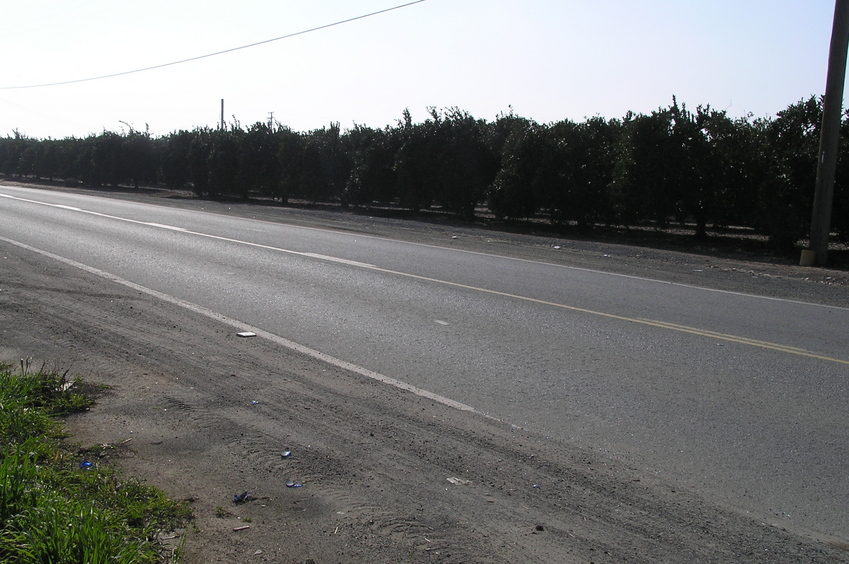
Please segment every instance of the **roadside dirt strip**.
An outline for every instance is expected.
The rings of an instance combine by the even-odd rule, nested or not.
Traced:
[[[115,462],[176,498],[191,500],[196,518],[185,532],[184,558],[188,563],[245,562],[315,563],[474,562],[848,562],[847,546],[800,531],[783,530],[758,516],[744,515],[599,455],[474,413],[459,410],[306,357],[259,337],[242,338],[232,327],[18,247],[0,241],[0,359],[17,364],[22,356],[108,387],[91,411],[68,421],[73,440],[84,446],[101,445],[99,464]]]

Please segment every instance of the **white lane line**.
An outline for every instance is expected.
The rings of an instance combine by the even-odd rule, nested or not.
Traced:
[[[356,261],[320,254],[308,252],[300,252],[299,255],[312,258],[354,266],[364,268],[376,268],[376,265]]]
[[[414,394],[460,411],[471,412],[489,417],[470,406],[401,381],[310,348],[236,319],[226,316],[204,307],[146,287],[101,270],[29,245],[0,236],[0,240],[5,242],[52,259],[161,300],[183,308],[211,319],[231,326],[240,332],[253,332],[257,336],[320,361]]]
[[[300,256],[365,268],[376,268],[375,265],[314,253],[298,251],[227,237],[189,230],[185,228],[157,223],[138,220],[106,214],[99,212],[39,201],[4,194],[0,194],[0,197],[44,206],[69,210],[123,222],[175,231],[196,236],[269,250]]]
[[[188,230],[184,228],[151,222],[145,222],[142,224],[146,225],[159,228],[176,231],[183,232],[188,232]]]

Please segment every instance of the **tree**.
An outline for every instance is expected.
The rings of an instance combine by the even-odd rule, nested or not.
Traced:
[[[161,159],[160,169],[162,182],[170,189],[180,189],[187,185],[191,178],[190,158],[192,142],[194,138],[193,133],[185,130],[172,133],[162,140]]]
[[[398,179],[398,196],[400,205],[416,212],[432,205],[435,195],[439,189],[439,116],[435,109],[431,109],[431,118],[420,124],[413,124],[408,110],[404,111],[404,120],[398,127],[399,146],[395,160],[394,169]]]
[[[512,112],[508,115],[500,115],[494,124],[489,125],[489,139],[491,150],[500,157],[500,167],[487,193],[487,204],[490,211],[499,219],[515,219],[531,217],[536,213],[537,205],[531,187],[534,174],[530,171],[535,167],[528,163],[530,157],[527,150],[539,125],[524,118],[514,116]]]
[[[566,220],[571,201],[570,190],[573,186],[573,173],[579,165],[576,163],[578,138],[578,124],[570,120],[561,120],[535,130],[531,142],[525,146],[524,159],[528,160],[532,191],[535,203],[540,210],[545,210],[553,223],[561,224]]]
[[[301,163],[303,152],[304,139],[302,135],[284,126],[280,126],[275,133],[277,149],[277,160],[280,166],[280,175],[273,196],[286,203],[292,195],[296,195],[300,189]]]
[[[154,143],[147,128],[143,133],[130,126],[129,131],[122,139],[122,146],[120,154],[120,168],[119,175],[122,182],[130,181],[135,188],[139,188],[140,183],[148,184],[153,182],[156,178],[157,165],[158,159],[155,154]]]
[[[668,149],[671,126],[671,116],[667,110],[659,110],[649,115],[627,114],[623,122],[623,133],[617,146],[613,177],[610,186],[610,196],[617,221],[626,226],[630,226],[651,219],[660,220],[661,225],[665,225],[666,218],[674,212],[674,195],[670,195],[670,182],[667,167]]]
[[[766,179],[763,121],[750,122],[748,118],[738,118],[733,120],[724,112],[711,111],[706,117],[703,128],[711,148],[711,160],[706,166],[710,168],[710,178],[712,182],[712,220],[715,226],[725,227],[734,226],[753,226],[757,208],[758,188]]]
[[[27,170],[32,167],[27,165],[28,157],[25,156],[27,149],[35,142],[15,129],[13,137],[7,136],[0,145],[0,169],[4,174],[13,176],[27,174]]]
[[[270,126],[264,123],[258,122],[253,125],[241,136],[238,156],[240,176],[239,180],[241,196],[246,197],[252,192],[259,192],[265,195],[275,196],[280,181],[281,167],[279,156],[278,138]]]
[[[821,100],[816,96],[792,105],[778,113],[778,117],[767,124],[764,129],[765,141],[765,165],[767,173],[758,188],[758,212],[755,219],[758,229],[767,234],[775,247],[782,250],[792,249],[797,241],[809,231],[816,177],[818,144],[822,112]]]
[[[209,186],[209,194],[215,196],[230,196],[238,194],[245,198],[247,194],[239,189],[239,174],[240,176],[238,153],[243,132],[239,126],[235,125],[228,129],[219,129],[212,132],[208,158]]]
[[[608,197],[608,187],[613,176],[614,148],[621,129],[618,121],[607,121],[601,118],[592,118],[580,123],[565,120],[551,125],[546,131],[545,167],[551,169],[544,174],[538,173],[539,179],[546,178],[545,185],[539,187],[540,203],[548,209],[552,222],[559,223],[574,221],[580,227],[586,228],[598,221],[610,221],[612,214]]]
[[[476,206],[484,199],[487,190],[495,178],[498,168],[498,159],[486,142],[484,123],[475,119],[468,113],[457,108],[449,108],[442,119],[435,120],[436,126],[438,180],[434,197],[444,207],[466,218],[473,217]]]
[[[650,220],[659,228],[665,228],[671,218],[676,217],[683,222],[690,215],[697,221],[697,236],[704,236],[709,206],[709,181],[706,177],[708,167],[709,149],[700,120],[673,98],[673,104],[668,108],[658,110],[649,115],[627,115],[623,125],[623,134],[617,150],[617,157],[611,187],[611,198],[619,221],[627,226]]]
[[[120,134],[110,131],[103,131],[99,136],[89,138],[91,149],[90,159],[91,163],[90,174],[87,179],[89,184],[94,187],[105,185],[116,187],[123,180],[123,163],[122,159],[123,139]]]
[[[356,125],[353,130],[348,131],[345,137],[346,152],[351,160],[351,173],[345,189],[343,201],[355,205],[367,205],[373,202],[389,203],[397,196],[397,176],[393,166],[398,145],[396,133],[391,128],[379,129]]]
[[[332,123],[329,127],[313,130],[304,136],[301,151],[299,182],[301,196],[313,202],[328,201],[342,197],[351,169],[351,164],[342,144],[340,127],[338,123]]]
[[[38,143],[39,148],[33,172],[37,178],[45,178],[52,180],[58,175],[59,155],[59,142],[51,139],[43,140]]]
[[[193,131],[188,153],[189,176],[195,193],[199,196],[205,196],[210,195],[211,191],[210,180],[210,156],[212,148],[213,138],[213,130],[206,128],[198,128]]]
[[[706,225],[713,212],[716,167],[715,156],[708,138],[706,127],[712,111],[709,107],[699,106],[695,114],[687,110],[685,105],[678,106],[677,99],[670,108],[672,119],[672,128],[671,132],[674,151],[670,165],[672,181],[677,193],[676,211],[680,221],[694,220],[696,224],[695,237],[702,240],[707,236]]]

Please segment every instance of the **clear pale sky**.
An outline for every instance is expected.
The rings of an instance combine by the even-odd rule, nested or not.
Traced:
[[[673,95],[691,107],[707,103],[734,116],[769,117],[796,101],[824,91],[834,0],[431,0],[353,22],[196,61],[118,77],[50,87],[15,89],[9,87],[84,79],[168,63],[270,39],[400,5],[406,0],[0,0],[0,137],[17,131],[34,138],[82,136],[107,130],[148,129],[154,135],[218,124],[222,97],[228,123],[235,117],[244,126],[270,118],[303,132],[339,121],[343,129],[359,124],[379,127],[394,124],[408,107],[416,123],[425,120],[428,107],[458,107],[488,121],[510,111],[542,123],[595,116],[620,119],[628,111],[647,113],[671,103]]]

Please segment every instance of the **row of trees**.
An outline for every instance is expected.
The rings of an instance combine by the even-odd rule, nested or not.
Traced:
[[[768,235],[776,246],[789,247],[808,232],[816,173],[816,159],[822,110],[821,99],[813,97],[790,106],[773,118],[733,118],[706,105],[692,111],[677,102],[646,115],[630,113],[621,119],[589,118],[582,122],[566,120],[544,125],[509,113],[487,123],[455,107],[440,112],[431,107],[427,120],[415,124],[406,110],[395,125],[379,129],[358,125],[344,132],[337,124],[305,133],[259,123],[244,128],[237,122],[224,129],[199,128],[158,137],[131,128],[123,133],[107,132],[83,138],[37,140],[16,133],[0,140],[0,172],[8,176],[69,180],[92,186],[161,185],[176,189],[190,187],[201,197],[266,197],[286,201],[293,199],[358,206],[391,205],[416,211],[436,208],[471,218],[482,204],[499,219],[547,217],[552,223],[590,228],[596,225],[652,225],[662,230],[675,221],[695,224],[697,237],[706,237],[708,227],[746,226]],[[842,142],[835,193],[834,227],[843,241],[849,239],[849,144]],[[849,140],[849,116],[844,121],[842,137]]]

